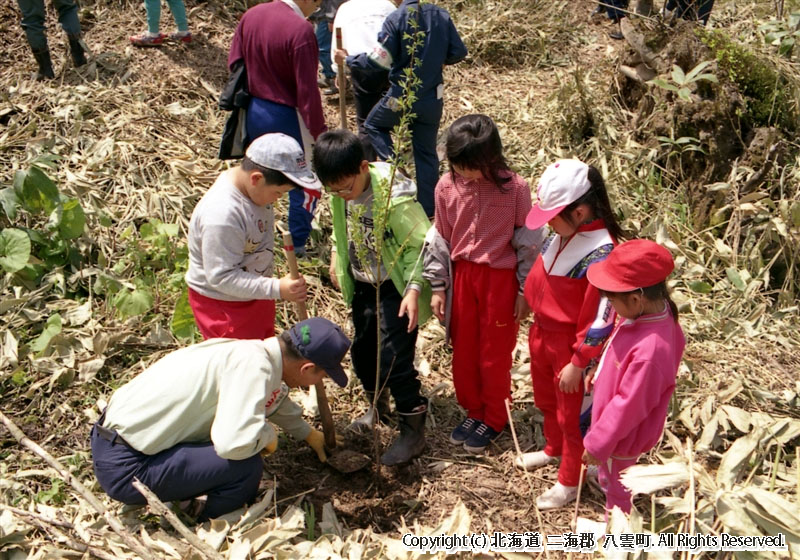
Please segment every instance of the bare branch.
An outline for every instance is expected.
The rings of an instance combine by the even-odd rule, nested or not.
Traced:
[[[206,559],[217,560],[223,560],[223,557],[213,548],[207,543],[198,537],[197,534],[187,528],[180,520],[175,513],[162,502],[149,488],[135,477],[132,484],[146,499],[151,508],[158,514],[164,516],[169,523]]]
[[[96,511],[102,515],[108,524],[120,537],[130,549],[146,560],[156,560],[151,551],[123,526],[119,519],[104,506],[97,497],[70,473],[51,455],[34,441],[30,440],[18,426],[0,411],[0,420],[19,443],[37,455],[56,470],[62,478],[72,486],[77,493],[93,507]]]

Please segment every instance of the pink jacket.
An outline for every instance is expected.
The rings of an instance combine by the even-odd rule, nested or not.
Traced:
[[[674,390],[677,373],[685,345],[683,332],[667,307],[662,313],[643,316],[635,320],[624,320],[613,334],[601,359],[595,379],[591,426],[583,441],[585,449],[601,462],[605,462],[610,458],[632,458],[651,449],[661,439],[670,399]]]

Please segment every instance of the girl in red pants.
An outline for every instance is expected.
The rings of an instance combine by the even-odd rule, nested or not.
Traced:
[[[446,146],[450,169],[438,182],[435,192],[435,231],[445,242],[444,266],[438,268],[444,275],[426,275],[433,287],[432,308],[441,321],[445,321],[446,288],[451,287],[452,313],[449,323],[453,350],[452,371],[457,400],[466,411],[466,419],[452,431],[450,441],[473,453],[480,453],[503,431],[507,423],[504,400],[510,397],[510,371],[519,322],[529,311],[520,290],[543,239],[542,231],[530,231],[525,228],[525,219],[531,208],[531,193],[527,182],[509,168],[503,155],[499,132],[491,119],[484,115],[467,115],[456,120],[448,131]],[[426,255],[426,272],[430,271]]]
[[[611,210],[603,178],[595,168],[577,160],[560,160],[548,166],[541,178],[538,189],[538,203],[531,211],[526,221],[528,228],[536,228],[548,223],[553,233],[544,245],[525,284],[524,297],[534,314],[534,322],[529,335],[532,379],[536,406],[544,413],[545,449],[516,458],[516,466],[527,469],[538,468],[561,458],[557,483],[537,499],[539,510],[561,507],[574,500],[577,493],[583,448],[579,419],[583,395],[582,373],[599,354],[613,327],[614,313],[608,302],[587,280],[586,271],[589,266],[606,258],[623,233]]]

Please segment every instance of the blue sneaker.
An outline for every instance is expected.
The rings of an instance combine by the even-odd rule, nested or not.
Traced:
[[[481,422],[469,436],[464,443],[464,449],[469,452],[475,454],[483,452],[488,445],[502,433],[495,430],[486,424]]]
[[[462,445],[478,427],[482,422],[474,418],[467,417],[462,423],[453,430],[450,436],[450,442],[455,445]]]

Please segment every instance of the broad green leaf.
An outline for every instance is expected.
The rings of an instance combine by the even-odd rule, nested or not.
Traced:
[[[690,82],[700,78],[698,76],[712,61],[703,61],[698,64],[685,76],[686,82]]]
[[[686,77],[684,71],[677,65],[673,65],[673,69],[671,74],[673,81],[677,84],[682,85],[686,83]]]
[[[726,274],[728,278],[735,288],[743,292],[746,288],[746,285],[741,276],[740,272],[736,268],[732,267],[726,267]]]
[[[685,101],[691,101],[690,96],[690,92],[688,88],[683,87],[678,90],[678,97],[684,100]]]
[[[790,210],[792,222],[795,227],[800,227],[800,201],[795,201],[792,205]]]
[[[139,315],[144,313],[151,309],[154,301],[153,295],[148,289],[138,288],[134,290],[125,289],[118,292],[113,299],[113,305],[120,313],[123,318]]]
[[[178,339],[193,339],[197,330],[193,313],[188,300],[188,290],[184,289],[176,304],[171,321],[170,326],[172,332]]]
[[[16,193],[13,188],[8,187],[6,188],[0,189],[0,204],[10,220],[16,220],[17,210],[20,205],[20,202]]]
[[[794,37],[786,37],[781,41],[778,52],[782,56],[788,56],[792,53],[795,42]]]
[[[179,227],[177,223],[171,224],[162,223],[157,228],[160,234],[163,234],[171,238],[177,236],[179,231]]]
[[[7,272],[14,273],[22,269],[27,263],[30,257],[31,251],[31,241],[25,231],[11,228],[0,231],[0,266]]]
[[[36,167],[31,167],[26,171],[17,171],[14,181],[14,188],[17,196],[25,209],[32,213],[38,213],[42,212],[51,213],[57,206],[59,202],[59,192],[57,186],[43,171]]]
[[[31,345],[31,349],[38,354],[45,350],[52,339],[52,338],[61,333],[62,327],[62,319],[60,315],[56,313],[48,318],[46,325],[44,329],[36,340]]]
[[[712,285],[704,281],[694,281],[689,284],[690,289],[695,292],[705,294],[710,293],[712,289]]]
[[[62,239],[74,239],[82,235],[86,224],[86,217],[78,199],[72,198],[68,198],[63,202],[60,221],[58,223],[58,230]]]
[[[676,92],[678,91],[678,88],[674,85],[661,78],[656,78],[652,80],[653,84],[666,90]]]
[[[710,82],[718,83],[718,79],[717,79],[716,75],[708,73],[698,75],[695,81],[703,80],[712,81]]]

